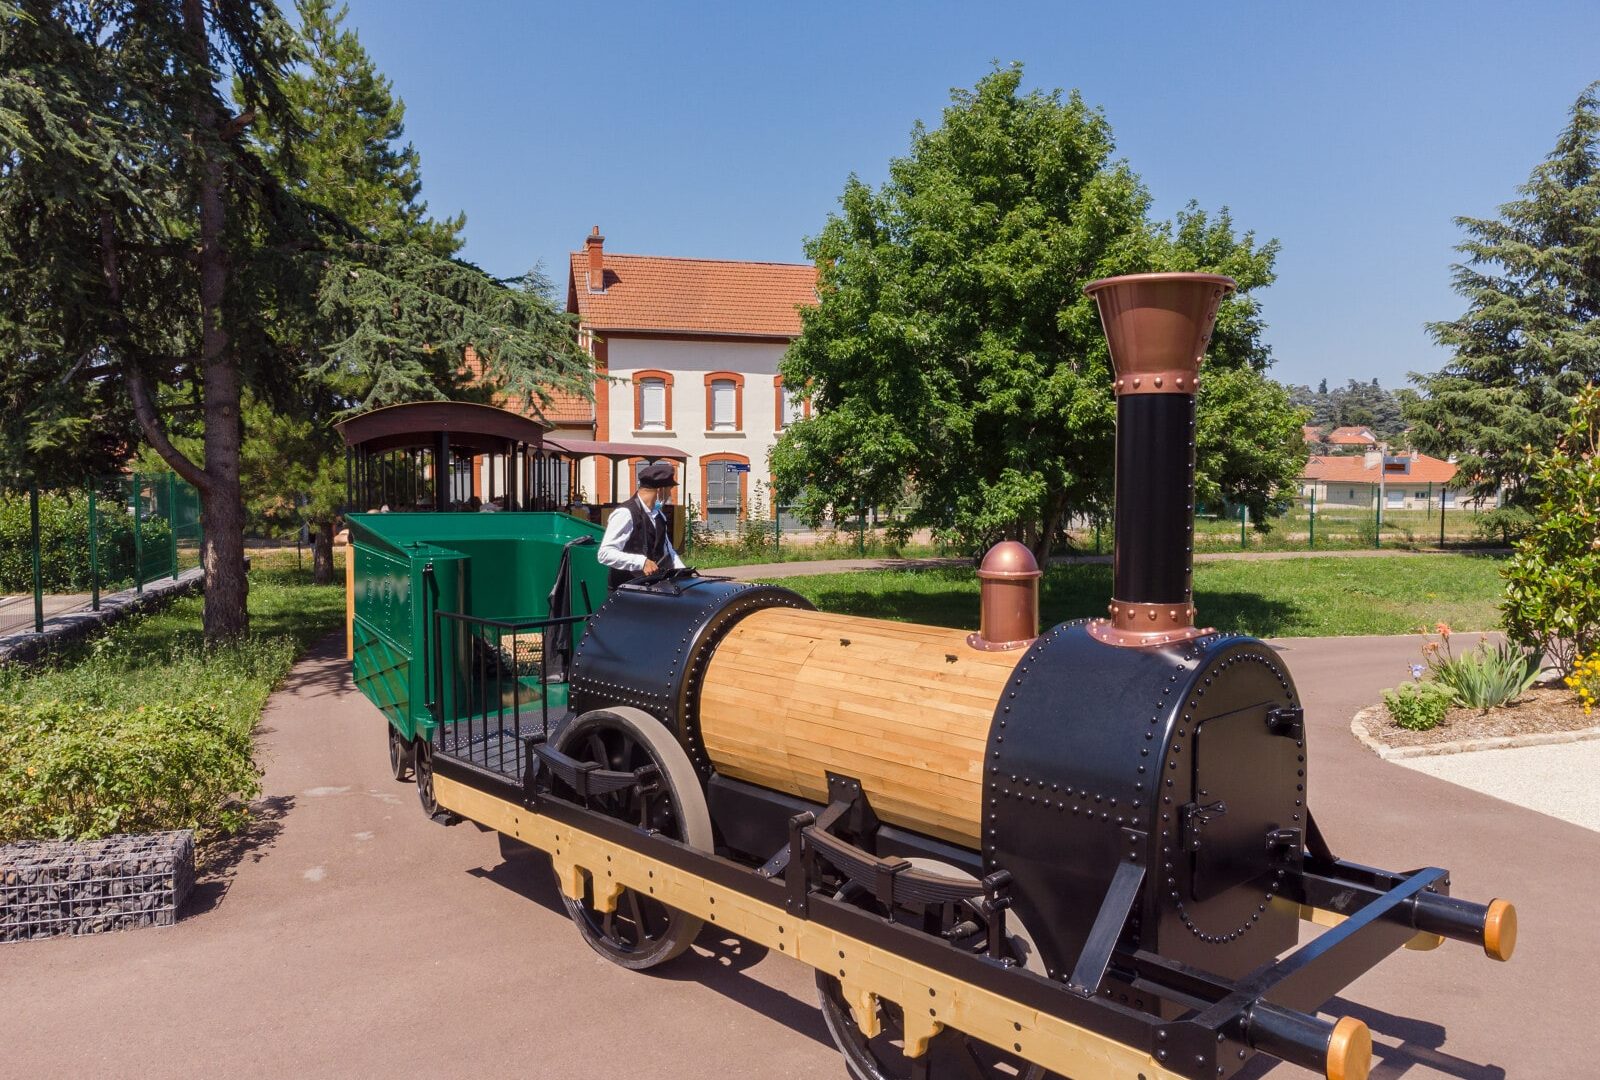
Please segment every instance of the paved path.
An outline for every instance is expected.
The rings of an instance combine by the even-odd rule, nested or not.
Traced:
[[[1404,766],[1600,832],[1600,788],[1594,779],[1600,775],[1600,739],[1582,742],[1477,751],[1422,757],[1398,759]]]
[[[873,558],[778,562],[705,569],[707,575],[730,577],[743,580],[775,580],[800,576],[854,571],[948,566],[953,567],[972,567],[971,559],[929,557],[925,558]],[[1424,557],[1445,554],[1500,554],[1499,549],[1472,549],[1468,551],[1415,551],[1356,549],[1332,551],[1250,551],[1203,553],[1195,555],[1196,562],[1245,560],[1250,561],[1275,561],[1314,558]],[[1107,555],[1059,555],[1049,560],[1052,565],[1081,564],[1109,564],[1112,556]],[[692,564],[693,558],[691,554],[684,558]]]
[[[531,858],[503,861],[495,837],[466,824],[445,829],[422,818],[412,789],[388,779],[380,715],[353,691],[332,637],[296,668],[263,717],[264,825],[225,880],[204,884],[192,912],[176,927],[0,947],[0,1077],[525,1077],[776,1078],[839,1080],[845,1073],[816,1013],[810,971],[786,958],[711,938],[666,974],[633,974],[609,965],[583,945],[560,908],[547,869]],[[1314,803],[1329,840],[1348,857],[1387,867],[1450,865],[1460,896],[1516,898],[1522,917],[1522,945],[1514,963],[1501,966],[1454,942],[1432,953],[1401,952],[1354,985],[1336,1008],[1367,1020],[1379,1041],[1376,1079],[1544,1080],[1590,1074],[1600,1048],[1590,1010],[1600,958],[1594,919],[1600,888],[1600,835],[1380,760],[1349,736],[1348,718],[1391,679],[1396,657],[1415,653],[1415,638],[1289,639],[1282,646],[1307,703]],[[1280,1065],[1273,1080],[1309,1075]]]

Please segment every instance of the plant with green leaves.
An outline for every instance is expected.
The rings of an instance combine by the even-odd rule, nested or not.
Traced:
[[[1579,659],[1600,649],[1600,385],[1589,385],[1578,394],[1565,431],[1548,453],[1529,452],[1524,460],[1541,493],[1531,527],[1504,568],[1505,594],[1500,606],[1503,624],[1509,637],[1526,648],[1541,651],[1563,676],[1571,674]]]
[[[1405,408],[1416,445],[1427,454],[1456,457],[1460,476],[1474,495],[1491,497],[1503,489],[1507,503],[1526,510],[1539,503],[1538,484],[1526,466],[1526,453],[1544,454],[1553,451],[1577,391],[1600,376],[1600,81],[1587,87],[1577,99],[1552,152],[1519,189],[1519,198],[1500,207],[1498,218],[1457,218],[1468,237],[1456,249],[1468,258],[1454,269],[1454,288],[1468,303],[1468,310],[1454,321],[1429,323],[1431,336],[1455,354],[1439,372],[1410,376],[1423,393]],[[1511,538],[1526,519],[1504,517],[1502,533]]]
[[[1398,727],[1414,731],[1427,731],[1439,726],[1455,702],[1454,693],[1448,688],[1432,682],[1413,682],[1382,691],[1383,700],[1391,718]]]
[[[1429,671],[1435,683],[1449,690],[1457,704],[1482,711],[1512,703],[1534,685],[1540,674],[1539,656],[1506,642],[1490,643],[1483,639],[1475,649],[1458,657],[1451,655],[1448,645],[1428,657]]]
[[[1238,234],[1227,210],[1212,216],[1190,205],[1171,225],[1149,221],[1150,195],[1126,163],[1114,159],[1111,126],[1076,94],[1020,92],[1021,68],[1014,66],[987,74],[972,90],[957,90],[938,127],[914,126],[909,154],[890,161],[888,182],[876,190],[854,177],[806,254],[820,266],[819,305],[801,311],[803,330],[781,362],[786,385],[810,387],[814,415],[790,426],[771,454],[778,490],[797,493],[797,510],[815,522],[830,508],[899,505],[912,495],[911,525],[933,527],[972,551],[1004,537],[1023,540],[1043,557],[1071,514],[1106,513],[1111,499],[1114,405],[1108,355],[1095,308],[1081,288],[1095,277],[1148,270],[1202,270],[1229,274],[1240,286],[1220,310],[1200,394],[1199,497],[1247,503],[1258,523],[1270,518],[1274,493],[1293,484],[1304,458],[1300,413],[1263,373],[1270,361],[1256,292],[1272,282],[1277,244]]]

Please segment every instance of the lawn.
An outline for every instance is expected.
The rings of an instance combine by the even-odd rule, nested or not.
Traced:
[[[1195,569],[1196,603],[1202,625],[1265,637],[1403,634],[1442,620],[1459,630],[1488,630],[1496,626],[1500,560],[1490,556],[1452,554],[1361,558],[1312,558],[1265,561],[1234,560],[1198,563]],[[786,578],[777,584],[793,589],[828,611],[956,627],[976,627],[978,612],[978,583],[972,570],[963,567],[870,571]],[[1077,564],[1050,567],[1041,592],[1041,618],[1045,627],[1069,619],[1104,615],[1111,588],[1110,566]]]
[[[207,649],[201,632],[202,597],[181,597],[164,609],[120,622],[103,634],[63,651],[39,668],[0,668],[0,842],[25,836],[83,836],[184,826],[208,832],[240,823],[236,811],[222,812],[231,797],[249,796],[254,788],[252,732],[267,698],[306,647],[340,627],[345,610],[342,587],[311,585],[309,568],[296,570],[293,553],[253,553],[250,580],[251,637],[240,644]]]

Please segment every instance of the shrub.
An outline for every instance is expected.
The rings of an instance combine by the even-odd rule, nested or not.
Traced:
[[[123,708],[86,702],[50,700],[26,705],[0,704],[0,843],[25,838],[92,839],[120,833],[191,827],[201,834],[231,831],[243,823],[245,812],[239,804],[259,793],[259,775],[253,762],[250,726],[232,722],[221,705],[199,700]]]
[[[1440,724],[1454,701],[1453,691],[1434,682],[1406,683],[1392,690],[1383,690],[1382,696],[1389,713],[1396,725],[1407,730],[1420,731],[1430,730]]]
[[[1565,677],[1573,672],[1579,657],[1591,655],[1600,645],[1600,386],[1591,385],[1579,393],[1566,431],[1553,451],[1542,458],[1530,453],[1529,464],[1542,497],[1529,534],[1518,543],[1503,571],[1507,590],[1500,607],[1507,636],[1526,648],[1541,650]]]
[[[40,493],[40,542],[42,586],[48,592],[89,591],[92,581],[89,542],[88,500],[82,492],[69,496],[53,493]],[[33,587],[31,510],[29,496],[26,492],[0,494],[0,592],[31,592]],[[104,498],[96,507],[101,582],[103,587],[133,578],[134,571],[135,541],[133,516],[124,505]],[[170,529],[165,518],[155,517],[140,522],[140,537],[149,567],[154,556],[169,550]]]
[[[1575,692],[1586,715],[1590,715],[1600,700],[1600,649],[1578,660],[1572,673],[1566,676],[1564,680],[1565,684]]]
[[[1483,711],[1509,703],[1527,691],[1537,679],[1540,669],[1537,654],[1527,652],[1509,643],[1501,642],[1492,646],[1486,641],[1481,641],[1476,649],[1458,658],[1450,655],[1446,633],[1444,649],[1429,655],[1428,662],[1435,682],[1451,691],[1458,704]]]

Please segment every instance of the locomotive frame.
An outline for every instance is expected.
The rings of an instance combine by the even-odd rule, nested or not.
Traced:
[[[500,513],[488,527],[363,514],[351,518],[363,602],[354,606],[363,688],[389,716],[396,777],[412,769],[425,811],[463,817],[548,854],[564,901],[588,944],[618,964],[643,969],[682,953],[705,922],[814,967],[830,1029],[857,1077],[881,1080],[887,1054],[914,1080],[934,1077],[935,1050],[958,1040],[957,1057],[979,1075],[1071,1076],[1075,1080],[1229,1077],[1262,1052],[1340,1080],[1364,1079],[1371,1064],[1371,1035],[1357,1019],[1322,1020],[1314,1010],[1393,951],[1465,940],[1504,961],[1516,946],[1515,909],[1452,899],[1447,870],[1384,871],[1336,858],[1308,807],[1303,714],[1286,669],[1264,643],[1194,627],[1191,585],[1194,403],[1198,364],[1228,280],[1207,275],[1144,275],[1093,284],[1118,375],[1117,541],[1110,617],[1037,631],[1037,568],[1016,544],[985,559],[983,623],[977,635],[823,615],[790,591],[673,571],[617,588],[592,612],[593,538],[584,528]],[[947,714],[932,763],[894,778],[871,767],[919,703],[863,707],[877,686],[871,665],[897,653],[933,687],[981,686]],[[526,619],[473,615],[506,609],[493,581],[512,575]],[[764,675],[762,648],[793,642],[787,677]],[[819,697],[796,684],[816,664],[840,684]],[[505,544],[548,572],[510,574]],[[834,728],[817,735],[807,711],[835,712]],[[739,716],[766,703],[779,710],[757,724]],[[1297,945],[1300,922],[1326,929]]]

